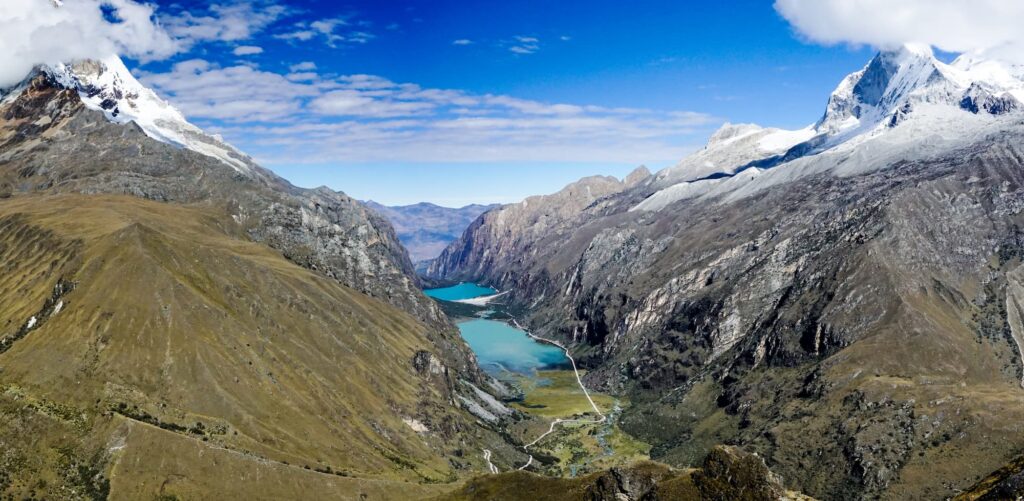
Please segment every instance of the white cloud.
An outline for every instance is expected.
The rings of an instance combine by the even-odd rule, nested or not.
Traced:
[[[317,65],[313,62],[306,61],[308,62],[303,62],[290,66],[289,69],[290,71],[295,72],[312,71],[317,69]]]
[[[336,18],[334,19],[327,19],[315,21],[310,23],[310,27],[322,34],[329,35],[333,33],[338,26],[347,26],[348,22],[343,19]]]
[[[356,44],[364,44],[376,37],[371,33],[357,29],[346,31],[342,28],[351,27],[353,23],[344,18],[330,18],[309,22],[301,22],[295,24],[292,31],[275,35],[276,38],[288,41],[309,41],[315,38],[323,38],[326,44],[333,48],[343,43]],[[367,27],[371,24],[366,21],[359,21],[354,23],[356,27]]]
[[[0,52],[4,55],[0,70],[0,88],[14,85],[24,78],[38,64],[64,62],[77,59],[106,57],[115,53],[143,60],[166,58],[179,51],[180,45],[153,20],[153,7],[128,0],[76,0],[59,7],[49,1],[39,0],[4,0],[0,13]],[[104,18],[103,7],[112,9],[112,16],[119,22],[109,22]]]
[[[240,56],[255,55],[260,54],[264,52],[263,48],[256,46],[238,46],[233,51],[233,55]]]
[[[246,66],[221,67],[199,59],[176,64],[170,73],[143,75],[143,82],[150,85],[211,131],[224,134],[228,139],[270,165],[277,163],[321,163],[390,161],[473,162],[522,161],[651,162],[675,160],[690,150],[689,143],[701,141],[715,121],[704,114],[533,101],[504,95],[476,94],[454,89],[426,88],[410,83],[398,83],[376,75],[355,74],[329,78],[311,71],[281,75]]]
[[[286,75],[285,76],[288,80],[296,82],[308,82],[317,80],[320,76],[314,72],[294,72]]]
[[[346,40],[353,43],[364,44],[377,37],[371,33],[360,31],[350,33],[346,36]]]
[[[408,101],[383,98],[355,90],[335,90],[327,93],[313,100],[310,104],[310,110],[323,115],[338,116],[384,118],[405,117],[422,115],[434,109],[436,104],[426,101]]]
[[[311,30],[299,30],[296,31],[280,34],[275,35],[275,39],[276,38],[284,40],[299,41],[308,41],[312,39],[317,36],[317,33]]]
[[[453,45],[460,46],[464,46],[471,45],[474,43],[472,40],[466,39],[458,39],[454,41],[453,40]]]
[[[532,54],[538,51],[540,47],[540,41],[538,38],[530,36],[516,36],[513,43],[510,45],[509,50],[514,53],[523,55]]]
[[[268,165],[279,164],[400,161],[406,162],[673,162],[691,150],[690,141],[696,144],[705,134],[711,118],[698,114],[671,115],[652,113],[633,116],[599,114],[571,117],[548,116],[410,117],[400,119],[309,122],[256,127],[234,126],[218,130],[230,138],[245,137],[247,142],[240,143]]]
[[[292,117],[302,110],[304,99],[319,95],[321,90],[312,86],[290,81],[281,75],[242,65],[223,68],[201,58],[176,63],[170,72],[156,74],[140,73],[141,81],[168,98],[188,116],[209,119],[251,122],[277,120]]]
[[[1024,17],[1024,2],[1017,0],[776,0],[774,8],[800,32],[812,40],[829,44],[846,42],[888,48],[905,43],[928,44],[950,52],[990,52],[1017,53],[1024,45],[1024,32],[1021,28],[1021,21]]]
[[[292,13],[289,9],[270,0],[254,0],[234,2],[223,4],[214,4],[204,10],[183,10],[174,15],[165,15],[160,18],[171,34],[188,44],[213,41],[232,42],[248,40],[275,22]]]

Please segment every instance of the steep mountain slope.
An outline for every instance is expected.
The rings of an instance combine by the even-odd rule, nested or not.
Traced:
[[[395,229],[399,239],[409,252],[410,256],[415,263],[435,258],[452,242],[458,238],[475,219],[485,212],[499,206],[474,204],[459,208],[447,208],[428,203],[421,203],[413,205],[388,207],[372,201],[365,204],[386,218]]]
[[[960,493],[955,497],[955,501],[993,501],[1007,499],[1017,499],[1024,495],[1024,458],[1017,458],[1012,462],[987,476],[969,489]]]
[[[440,278],[474,280],[504,289],[535,330],[570,342],[589,368],[588,383],[629,395],[634,405],[625,413],[623,427],[654,445],[652,457],[677,465],[697,464],[713,445],[726,442],[760,453],[791,487],[825,499],[932,499],[948,497],[1014,458],[1024,443],[1017,429],[1023,401],[1018,269],[1023,249],[1019,228],[1024,216],[1024,115],[1018,105],[1023,72],[1009,64],[967,58],[946,66],[920,46],[883,53],[838,86],[821,121],[801,131],[780,131],[751,126],[726,126],[701,152],[631,188],[592,199],[565,215],[548,219],[542,232],[502,225],[485,215],[429,269]]]
[[[290,263],[268,247],[246,240],[244,226],[224,222],[215,211],[126,197],[64,195],[16,197],[0,203],[0,254],[7,272],[0,283],[0,312],[5,323],[0,350],[1,491],[10,495],[66,498],[60,490],[107,488],[114,499],[138,499],[164,495],[250,498],[274,491],[279,499],[317,492],[319,498],[345,498],[384,492],[431,492],[414,482],[447,482],[485,466],[476,454],[451,461],[483,431],[452,404],[459,382],[456,372],[439,363],[426,326],[398,309]],[[239,474],[247,482],[226,489]],[[90,472],[81,479],[72,463]],[[212,455],[212,465],[192,459]],[[434,359],[426,366],[415,361],[425,357]]]
[[[0,302],[0,492],[14,497],[151,499],[157,496],[290,499],[300,496],[329,499],[421,497],[451,489],[426,485],[451,482],[487,469],[483,448],[501,465],[521,463],[525,457],[496,432],[498,424],[476,416],[500,404],[483,390],[502,391],[479,371],[472,353],[440,309],[420,292],[411,262],[386,219],[347,196],[327,189],[301,190],[263,169],[216,137],[208,136],[136,82],[116,59],[39,68],[19,86],[0,92],[0,249],[4,271]]]
[[[123,193],[161,201],[188,203],[204,201],[221,208],[225,216],[246,224],[251,237],[279,249],[290,259],[373,296],[382,298],[432,324],[445,324],[435,305],[419,293],[411,262],[386,220],[345,195],[323,188],[312,190],[299,189],[253,163],[249,158],[184,121],[180,114],[139,84],[116,58],[43,68],[0,98],[0,193],[39,192]]]

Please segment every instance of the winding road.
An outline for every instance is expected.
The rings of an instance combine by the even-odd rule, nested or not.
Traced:
[[[513,324],[531,338],[539,342],[550,344],[561,348],[570,361],[579,386],[583,392],[594,411],[600,419],[555,419],[550,425],[549,430],[538,437],[533,441],[522,446],[528,457],[528,461],[517,470],[524,470],[532,464],[534,458],[529,452],[529,448],[535,445],[549,435],[553,433],[558,425],[567,424],[602,424],[608,419],[600,410],[592,398],[589,392],[583,383],[575,361],[567,347],[557,341],[534,335],[522,326],[517,320],[512,318]],[[498,469],[490,462],[491,451],[484,449],[484,455],[491,473],[499,473]]]

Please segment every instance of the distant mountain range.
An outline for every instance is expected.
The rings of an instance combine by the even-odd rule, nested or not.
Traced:
[[[485,212],[499,206],[498,204],[486,205],[473,204],[460,208],[448,208],[429,203],[421,203],[405,206],[386,206],[369,200],[364,204],[387,218],[395,229],[399,239],[409,252],[411,258],[415,263],[438,257],[445,248],[462,234],[476,218]]]

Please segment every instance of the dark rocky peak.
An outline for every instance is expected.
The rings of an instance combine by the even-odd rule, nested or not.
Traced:
[[[960,103],[960,107],[975,114],[984,113],[995,115],[1001,115],[1010,113],[1021,109],[1021,102],[1008,92],[997,92],[985,85],[974,81],[971,86],[964,94],[963,98]]]
[[[881,52],[871,60],[853,89],[853,94],[862,104],[879,105],[891,81],[899,69],[899,62],[900,54],[896,52]]]

